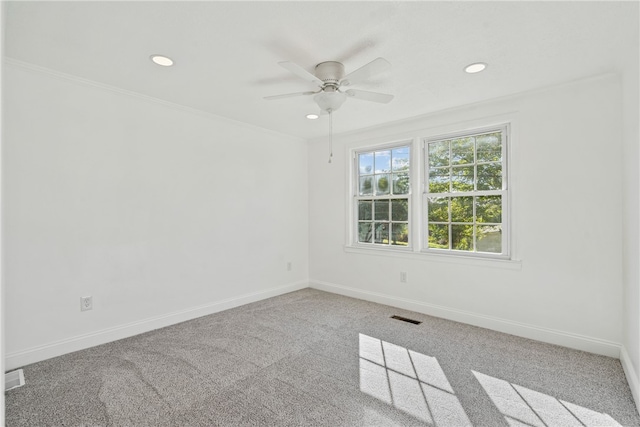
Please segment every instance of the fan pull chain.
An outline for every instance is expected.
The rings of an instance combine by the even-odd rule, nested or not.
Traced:
[[[332,115],[332,111],[330,108],[328,111],[329,115],[330,129],[330,136],[329,143],[330,153],[328,163],[332,163],[333,151],[332,153],[333,139],[333,134]]]

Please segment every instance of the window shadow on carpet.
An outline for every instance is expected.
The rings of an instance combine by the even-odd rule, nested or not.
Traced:
[[[468,426],[472,425],[460,401],[456,395],[437,359],[364,334],[359,334],[359,373],[360,391],[414,417],[422,422],[435,426]],[[595,411],[516,384],[481,373],[471,371],[509,426],[547,427],[558,426],[597,427],[602,426],[623,427],[608,414]]]
[[[469,419],[436,358],[428,356],[360,333],[359,343],[360,390],[426,423],[434,425],[467,426],[472,425]]]

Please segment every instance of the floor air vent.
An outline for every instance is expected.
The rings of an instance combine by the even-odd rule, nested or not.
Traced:
[[[7,373],[5,373],[5,391],[7,391],[21,386],[25,384],[24,374],[22,369],[18,369],[18,370]]]
[[[423,322],[396,315],[391,316],[392,319],[400,320],[406,322],[417,325],[422,323]]]

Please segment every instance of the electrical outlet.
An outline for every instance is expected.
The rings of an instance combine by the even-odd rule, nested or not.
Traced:
[[[81,306],[81,311],[85,311],[92,310],[92,296],[85,296],[87,297],[82,297],[80,298]]]
[[[407,281],[407,272],[400,271],[400,282],[402,283],[406,283]]]
[[[293,262],[289,261],[287,263],[287,271],[292,271],[292,263]]]

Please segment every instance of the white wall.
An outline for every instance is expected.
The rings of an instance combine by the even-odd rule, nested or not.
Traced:
[[[407,308],[528,337],[617,357],[623,340],[622,231],[620,220],[622,199],[621,146],[621,92],[619,75],[601,77],[466,107],[358,132],[337,139],[334,164],[326,163],[327,141],[314,141],[309,148],[310,220],[310,282],[314,287]],[[442,257],[421,255],[393,257],[344,250],[346,229],[348,150],[362,146],[498,123],[506,119],[513,125],[511,175],[514,256],[520,263],[472,262]],[[400,284],[400,271],[408,272],[408,283]]]
[[[3,180],[6,349],[8,369],[27,363],[306,286],[308,269],[307,145],[305,141],[155,101],[11,62],[5,69]],[[94,310],[80,313],[79,297],[93,295]],[[286,263],[290,260],[294,269],[287,271]]]
[[[638,408],[640,409],[640,249],[640,211],[639,206],[640,186],[638,169],[640,165],[640,137],[639,122],[640,118],[639,97],[639,54],[636,49],[629,56],[623,75],[623,169],[624,173],[623,198],[623,224],[624,230],[623,251],[624,302],[624,330],[622,362]],[[638,40],[638,26],[634,35],[630,35],[631,39]]]
[[[5,353],[4,334],[5,336],[4,306],[3,251],[3,231],[0,225],[0,374],[5,372]],[[5,415],[4,392],[0,397],[0,425],[4,425]],[[5,16],[4,9],[6,6],[6,1],[0,4],[0,28],[5,28]],[[3,77],[3,71],[4,65],[0,60],[0,100],[3,100],[3,89],[2,85]],[[4,30],[0,30],[0,57],[4,57]],[[2,211],[1,207],[3,203],[2,192],[2,178],[0,175],[0,224],[2,223]],[[1,148],[4,140],[2,130],[0,130],[0,166],[2,162]],[[0,126],[2,126],[2,117],[4,113],[2,102],[0,102]]]

